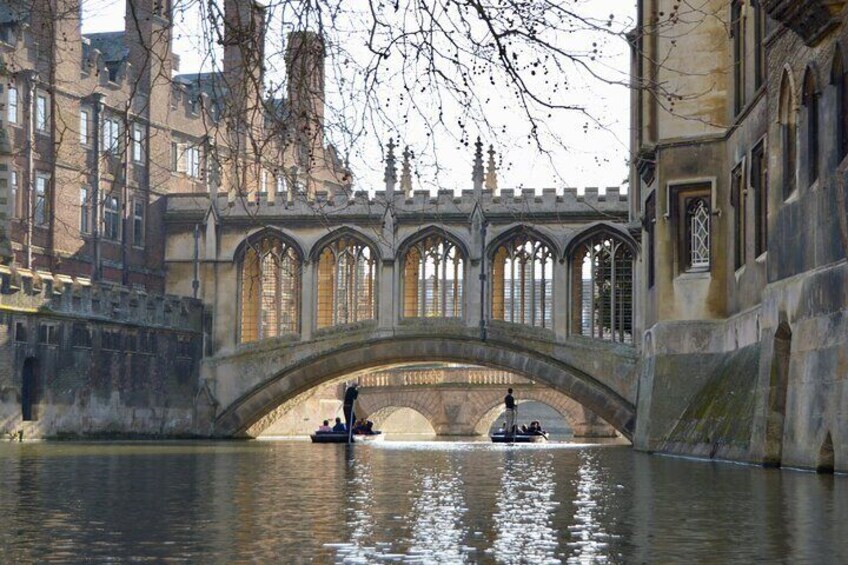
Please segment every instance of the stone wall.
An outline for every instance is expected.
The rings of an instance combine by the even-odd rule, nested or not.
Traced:
[[[212,418],[205,394],[197,388],[203,341],[203,310],[199,301],[176,297],[154,296],[127,288],[68,281],[61,287],[27,273],[0,272],[3,291],[0,295],[0,434],[22,433],[24,438],[99,436],[189,436],[198,432],[198,424]]]
[[[743,2],[736,21],[730,0],[709,1],[710,10],[697,14],[688,5],[672,9],[669,0],[641,0],[639,13],[645,36],[634,35],[646,58],[634,60],[635,79],[651,84],[659,60],[682,73],[671,86],[680,93],[706,92],[673,108],[642,92],[633,113],[634,135],[634,212],[645,210],[642,260],[637,278],[646,283],[653,272],[655,283],[638,285],[646,331],[641,347],[641,371],[634,445],[641,449],[805,468],[848,469],[845,380],[848,376],[848,334],[844,320],[848,303],[848,232],[845,171],[848,166],[846,107],[840,96],[848,79],[843,67],[848,30],[848,2]],[[688,223],[675,191],[693,184],[710,186],[709,261],[695,270],[681,260],[681,238]],[[740,59],[734,62],[734,40],[741,42]],[[699,21],[700,33],[690,34],[693,21]],[[804,83],[813,84],[811,95],[805,95]]]
[[[845,261],[768,285],[762,305],[722,322],[673,322],[656,325],[646,336],[637,411],[638,417],[634,444],[638,449],[745,461],[760,464],[848,471],[848,421],[844,416],[848,407],[848,294],[848,264]]]

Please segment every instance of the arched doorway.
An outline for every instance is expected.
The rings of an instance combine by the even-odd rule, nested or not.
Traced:
[[[32,421],[37,419],[35,408],[37,402],[38,384],[38,374],[37,359],[30,357],[25,360],[22,369],[21,400],[22,421]]]
[[[775,333],[773,341],[773,355],[770,369],[768,411],[766,429],[766,436],[764,465],[777,467],[781,465],[785,414],[786,408],[788,389],[792,331],[787,322],[783,321],[779,325]]]

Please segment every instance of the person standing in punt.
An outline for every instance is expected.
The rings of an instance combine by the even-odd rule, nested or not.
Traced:
[[[504,399],[505,411],[505,434],[515,434],[516,403],[513,394],[513,389],[509,388]]]
[[[348,430],[351,430],[355,421],[353,411],[354,402],[358,396],[358,383],[353,383],[345,390],[343,404],[343,409],[345,421]]]

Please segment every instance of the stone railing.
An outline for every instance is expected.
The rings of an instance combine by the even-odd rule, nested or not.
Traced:
[[[432,386],[437,385],[460,384],[501,386],[516,384],[526,384],[532,382],[510,372],[480,368],[446,367],[445,368],[407,369],[402,368],[387,370],[363,376],[358,379],[359,385],[365,388],[372,387]]]
[[[203,307],[200,300],[172,295],[149,294],[142,289],[91,281],[85,278],[21,269],[0,265],[0,309],[5,308],[23,311],[53,313],[126,323],[194,331],[202,331]]]

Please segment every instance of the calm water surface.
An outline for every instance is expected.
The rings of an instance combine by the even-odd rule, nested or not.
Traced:
[[[725,562],[848,563],[848,478],[643,455],[624,447],[559,445],[510,447],[480,443],[390,442],[377,446],[312,445],[306,442],[260,442],[212,443],[44,443],[0,445],[0,556],[4,563],[86,562],[316,563],[716,563]]]

